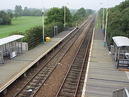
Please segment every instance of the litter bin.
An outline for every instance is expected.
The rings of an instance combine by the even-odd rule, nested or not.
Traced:
[[[46,42],[50,42],[51,40],[51,38],[49,37],[47,37],[45,38]]]

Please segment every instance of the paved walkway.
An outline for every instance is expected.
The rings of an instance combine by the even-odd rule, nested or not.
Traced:
[[[70,33],[72,29],[68,30],[70,31],[65,31],[61,33],[57,36],[53,38],[52,37],[52,41],[47,43],[42,44],[38,46],[31,50],[30,50],[24,54],[22,54],[11,60],[10,60],[4,64],[0,64],[0,92],[2,91],[18,78],[20,76],[31,67],[40,59],[45,55],[57,45],[61,42],[64,38],[65,37]]]
[[[103,33],[99,31],[96,31],[94,35],[93,42],[92,46],[91,53],[88,66],[89,66],[88,71],[88,76],[86,78],[84,86],[83,91],[82,97],[112,97],[112,92],[117,89],[120,89],[126,87],[128,90],[129,88],[129,83],[128,74],[122,71],[118,71],[115,66],[115,63],[112,58],[107,49],[107,48],[104,47],[103,37]]]

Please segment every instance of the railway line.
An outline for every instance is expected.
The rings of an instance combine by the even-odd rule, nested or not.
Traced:
[[[60,65],[60,62],[69,50],[74,44],[82,33],[85,31],[88,32],[87,31],[91,32],[92,29],[88,30],[91,26],[87,27],[87,30],[85,27],[92,24],[93,19],[91,17],[86,21],[77,29],[71,33],[56,47],[50,52],[45,56],[47,57],[42,58],[36,67],[32,68],[32,70],[28,71],[27,74],[28,80],[25,81],[24,84],[22,84],[20,88],[17,89],[13,95],[7,94],[8,95],[10,95],[6,97],[9,97],[34,97],[43,85],[45,82],[50,76],[58,65]],[[88,39],[90,39],[92,33],[89,38],[83,38],[80,42],[82,43],[78,44],[80,47],[80,49],[78,49],[78,52],[75,58],[75,60],[79,60],[81,55],[77,55],[79,54],[83,54],[82,57],[87,56],[85,52],[85,56],[83,52],[85,51],[86,52],[88,48],[88,46],[86,50],[85,48],[85,44],[90,44],[90,40],[88,43]],[[83,69],[85,62],[84,58],[83,60],[83,64],[80,68],[81,68],[81,72],[83,72]],[[76,66],[77,65],[80,63],[77,61],[73,61],[73,64],[77,62]],[[74,72],[75,71],[68,71],[73,73],[72,74],[76,76],[77,73],[73,74]],[[80,76],[79,78],[80,80],[82,74],[79,72],[78,72]],[[73,67],[75,69],[79,67],[75,67],[71,65],[70,67]],[[18,84],[17,82],[13,84],[15,85]],[[89,36],[87,32],[86,36],[88,35]],[[79,84],[79,80],[78,81],[78,86]],[[59,91],[58,95],[60,93]],[[4,97],[5,97],[7,96],[5,95]],[[70,68],[69,70],[71,70]],[[86,42],[83,42],[84,41]],[[81,50],[82,49],[84,50]],[[80,57],[77,57],[78,56]]]
[[[87,62],[88,56],[88,52],[90,45],[92,35],[93,29],[93,27],[92,27],[85,32],[87,32],[85,37],[76,54],[74,57],[74,59],[67,73],[61,86],[56,96],[57,97],[77,97],[78,89],[79,87],[82,74],[82,73]]]

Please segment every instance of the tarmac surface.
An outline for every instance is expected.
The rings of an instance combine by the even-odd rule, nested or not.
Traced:
[[[52,38],[51,42],[47,42],[46,44],[46,42],[43,44],[41,44],[33,49],[28,51],[28,52],[25,53],[15,57],[14,59],[9,60],[4,63],[6,64],[0,64],[0,92],[1,92],[5,89],[19,77],[23,74],[37,62],[50,51],[57,45],[68,35],[70,35],[68,34],[72,32],[71,31],[75,29],[72,29],[74,28],[70,29],[67,31],[65,31]]]
[[[126,72],[117,70],[115,64],[116,64],[107,48],[105,47],[104,46],[104,36],[102,32],[100,31],[94,31],[94,36],[92,44],[91,54],[90,55],[88,67],[86,77],[84,84],[82,97],[112,97],[112,93],[117,89],[121,89],[125,87],[128,89],[129,89],[129,80],[128,78],[129,74]]]

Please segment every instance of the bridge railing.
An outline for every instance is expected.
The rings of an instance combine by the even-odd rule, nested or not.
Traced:
[[[129,93],[127,89],[125,88],[121,89],[120,89],[113,91],[113,96],[111,97],[129,97]]]

